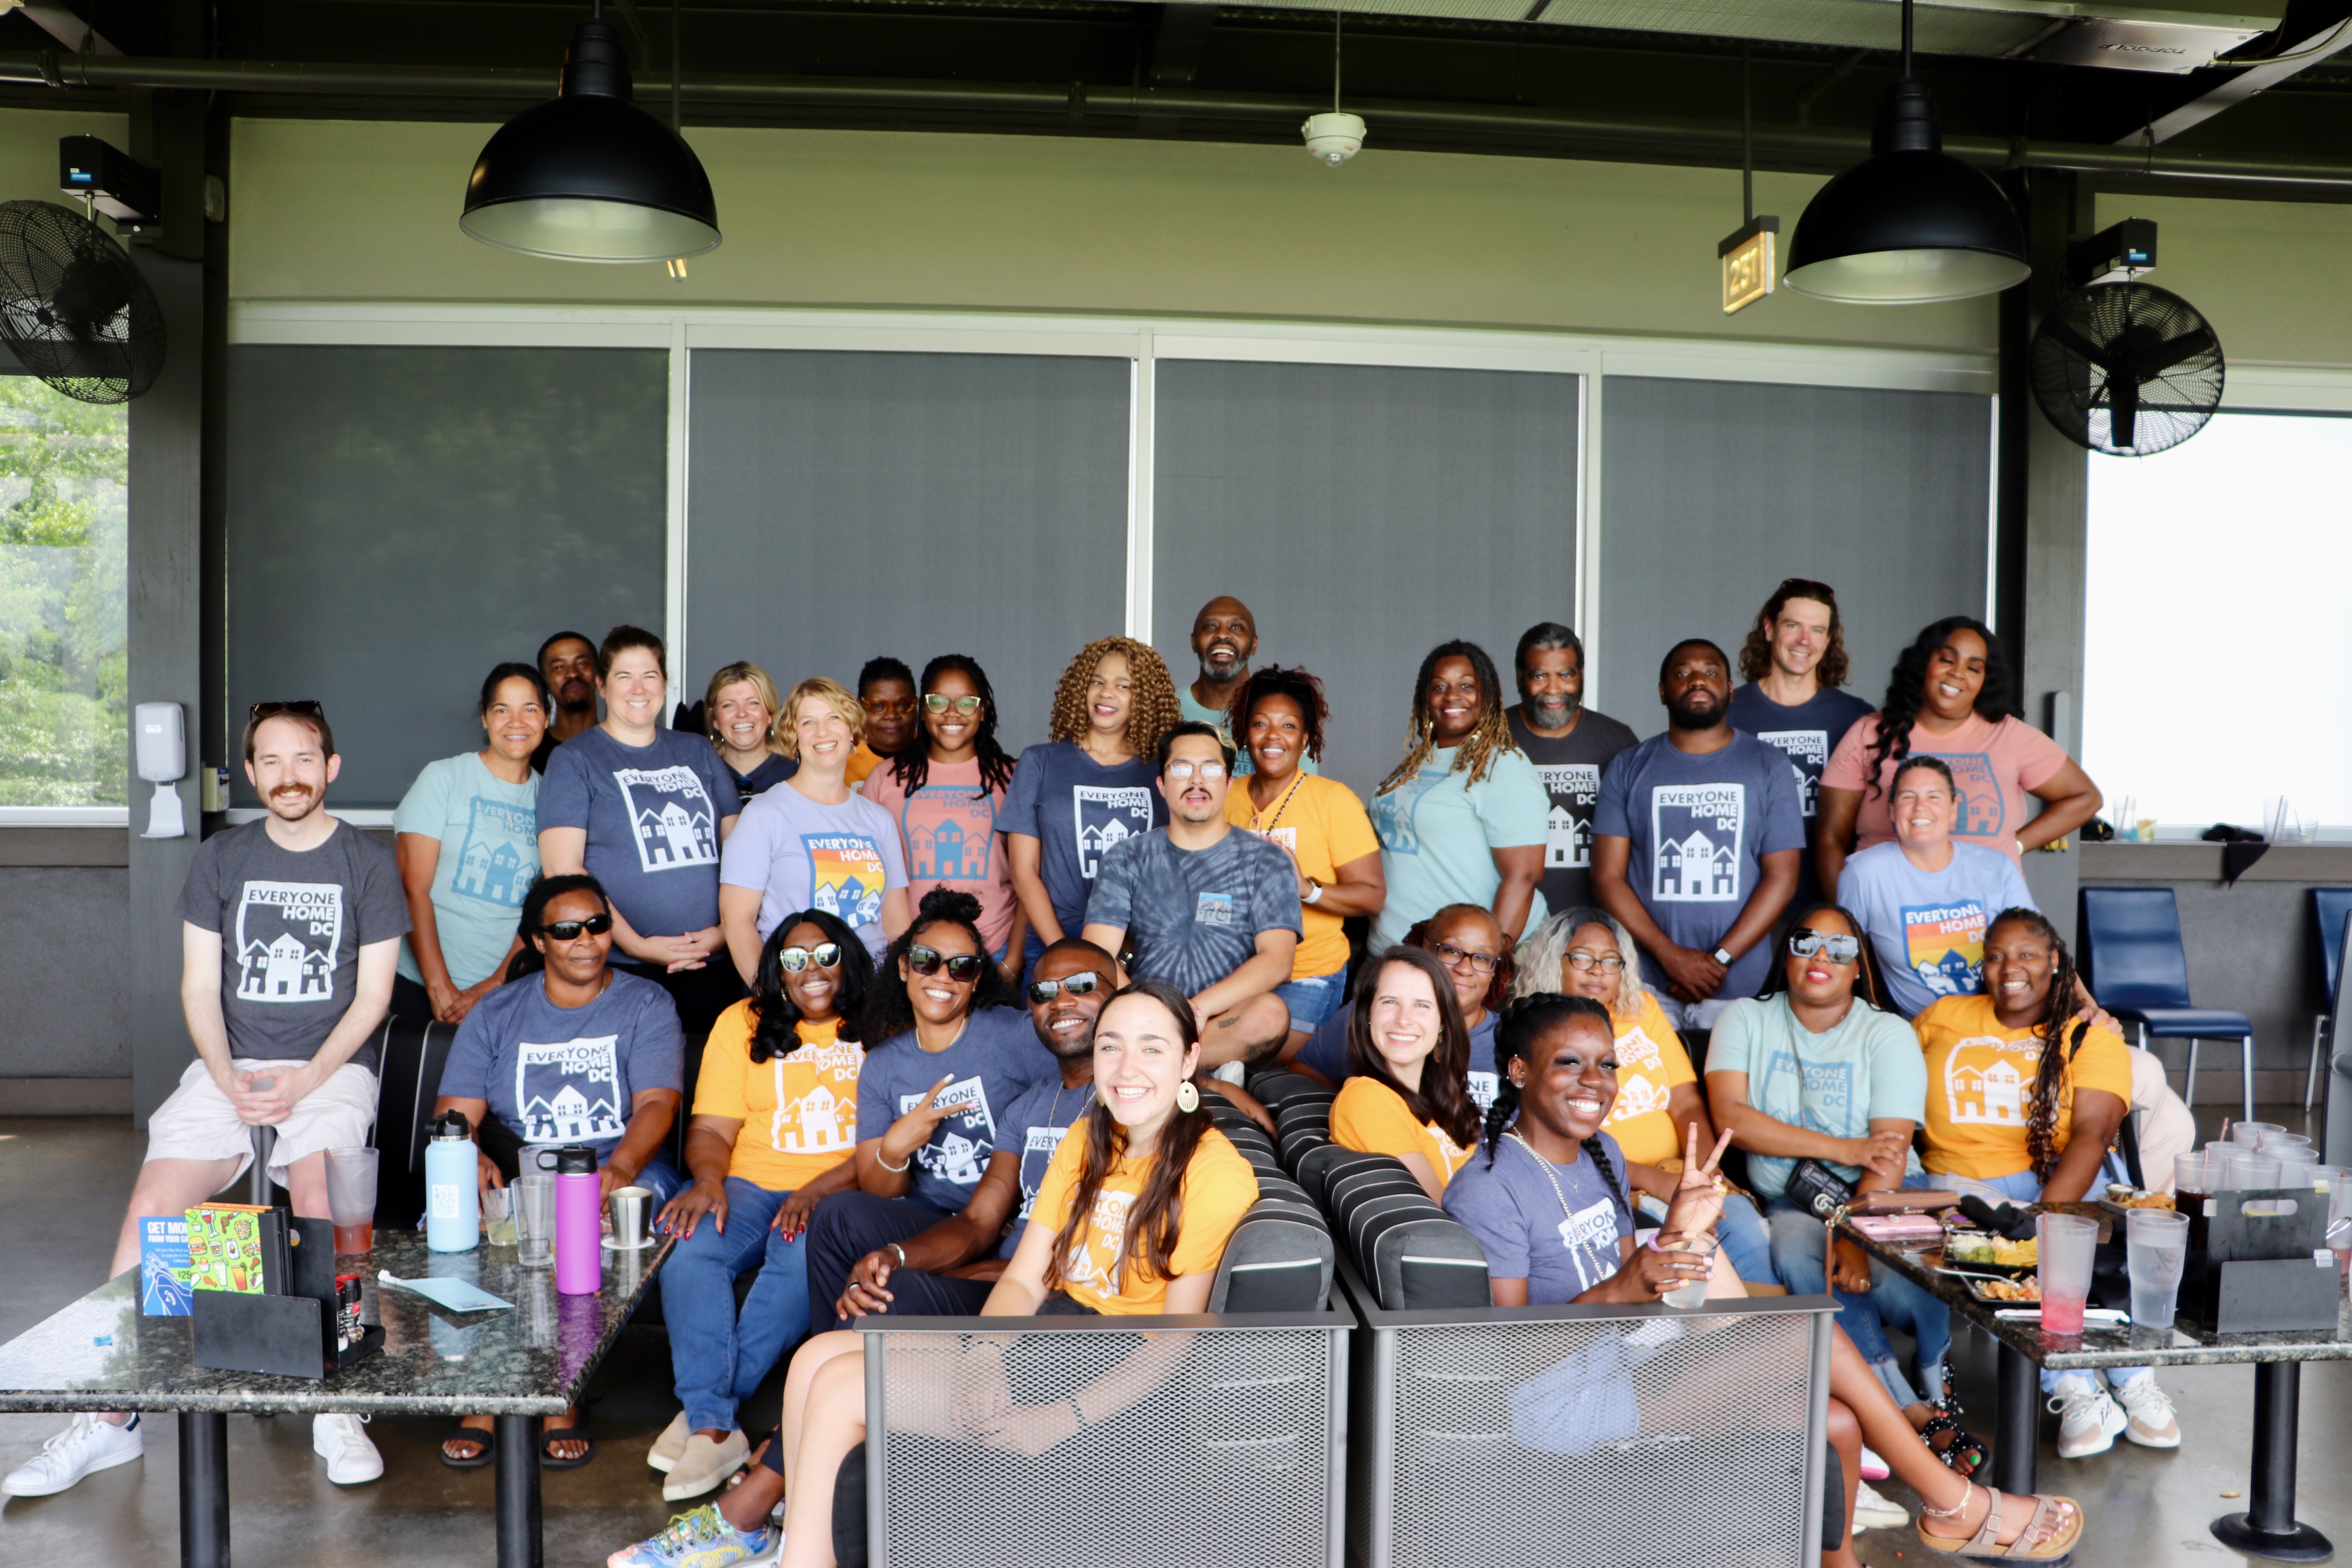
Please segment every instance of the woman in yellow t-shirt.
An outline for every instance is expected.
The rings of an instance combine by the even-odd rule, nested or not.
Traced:
[[[1198,1028],[1188,1000],[1176,988],[1147,980],[1124,987],[1101,1010],[1094,1037],[1097,1107],[1057,1147],[1014,1255],[982,1308],[982,1316],[1195,1314],[1204,1311],[1225,1242],[1259,1194],[1253,1170],[1203,1113],[1190,1078],[1199,1063]],[[668,1542],[712,1544],[753,1555],[775,1549],[771,1510],[787,1501],[782,1568],[830,1568],[835,1479],[845,1455],[866,1437],[863,1335],[835,1331],[816,1336],[794,1357],[784,1385],[782,1424],[740,1486],[676,1521],[642,1553],[656,1561]],[[893,1347],[892,1394],[915,1394],[891,1410],[894,1429],[1037,1455],[1118,1416],[1160,1388],[1191,1347],[1190,1333],[1144,1332],[1123,1361],[1099,1373],[1075,1364],[1037,1403],[1016,1403],[1001,1339],[982,1333],[940,1344],[921,1366]]]
[[[1292,979],[1276,989],[1291,1014],[1286,1053],[1293,1053],[1344,1004],[1349,948],[1342,925],[1347,917],[1378,915],[1387,894],[1377,837],[1361,801],[1342,783],[1305,772],[1301,760],[1320,757],[1328,712],[1318,679],[1302,669],[1272,666],[1252,672],[1233,701],[1230,731],[1250,755],[1255,773],[1235,781],[1224,805],[1227,821],[1276,843],[1290,855],[1298,880],[1303,931],[1295,952]]]
[[[664,1268],[664,1300],[677,1390],[684,1407],[650,1452],[649,1463],[669,1474],[665,1498],[676,1501],[714,1489],[746,1461],[750,1446],[736,1419],[740,1405],[810,1326],[805,1250],[808,1218],[823,1197],[854,1188],[857,1080],[864,1053],[857,1026],[874,972],[871,957],[853,930],[829,912],[813,909],[780,921],[760,952],[757,993],[719,1016],[704,1049],[685,1148],[694,1184],[661,1211],[659,1228],[679,1238]],[[738,1313],[731,1282],[754,1266],[761,1273]]]
[[[1370,983],[1358,985],[1349,1032],[1350,1070],[1330,1109],[1332,1141],[1349,1149],[1397,1156],[1434,1201],[1442,1201],[1445,1187],[1479,1146],[1480,1110],[1468,1090],[1469,1037],[1449,973],[1436,957],[1417,948],[1396,947],[1381,955]]]

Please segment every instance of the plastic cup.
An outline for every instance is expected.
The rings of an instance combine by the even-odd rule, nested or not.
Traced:
[[[2045,1332],[2065,1335],[2080,1335],[2091,1280],[2098,1226],[2095,1221],[2079,1216],[2047,1213],[2037,1215],[2038,1274],[2042,1301],[2041,1325]]]
[[[2231,1141],[2235,1143],[2249,1146],[2257,1145],[2264,1133],[2283,1134],[2287,1131],[2283,1125],[2254,1121],[2240,1121],[2231,1128]]]
[[[2287,1148],[2310,1148],[2313,1141],[2306,1136],[2284,1131],[2262,1133],[2255,1145],[2258,1152],[2265,1153],[2276,1153]]]
[[[2132,1211],[2126,1217],[2127,1264],[2133,1323],[2139,1326],[2168,1328],[2173,1322],[2179,1289],[2187,1255],[2189,1217],[2175,1211]]]
[[[2175,1186],[2176,1197],[2181,1194],[2205,1195],[2215,1190],[2210,1171],[2210,1162],[2203,1151],[2175,1155]]]
[[[2305,1173],[2315,1190],[2329,1194],[2330,1204],[2326,1245],[2334,1251],[2340,1275],[2352,1271],[2352,1168],[2342,1166],[2314,1166]]]
[[[480,1194],[482,1217],[486,1240],[493,1246],[510,1246],[515,1244],[516,1238],[510,1188],[489,1188]]]
[[[554,1259],[554,1229],[555,1226],[554,1177],[541,1173],[525,1173],[509,1184],[518,1250],[518,1261],[526,1268],[551,1268]]]
[[[378,1184],[379,1151],[369,1147],[329,1150],[326,1171],[330,1210],[334,1232],[334,1251],[339,1255],[362,1254],[371,1250]]]
[[[2279,1184],[2281,1163],[2275,1156],[2257,1154],[2232,1162],[2235,1187],[2245,1190],[2260,1190],[2276,1188]]]
[[[1704,1278],[1675,1287],[1662,1295],[1661,1300],[1669,1307],[1686,1310],[1699,1307],[1706,1299],[1708,1280]],[[1711,1259],[1718,1245],[1713,1237],[1692,1237],[1671,1250],[1692,1254]]]

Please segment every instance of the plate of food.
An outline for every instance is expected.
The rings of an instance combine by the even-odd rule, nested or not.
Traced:
[[[2015,1275],[2032,1272],[2038,1267],[2038,1243],[2034,1237],[2014,1240],[1982,1233],[1956,1231],[1947,1237],[1943,1255],[1946,1265],[1974,1270]]]
[[[1980,1301],[2006,1304],[2037,1304],[2041,1301],[2038,1278],[2028,1276],[2013,1279],[1969,1278],[1966,1282],[1973,1297]]]
[[[2171,1211],[2177,1208],[2173,1195],[2166,1193],[2135,1188],[2126,1184],[2109,1184],[2098,1202],[2099,1207],[2118,1218],[2136,1209]]]

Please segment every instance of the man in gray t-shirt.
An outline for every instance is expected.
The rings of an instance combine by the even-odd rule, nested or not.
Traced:
[[[1173,727],[1160,747],[1160,788],[1171,812],[1168,827],[1124,841],[1104,857],[1088,904],[1083,935],[1106,952],[1122,954],[1133,946],[1132,976],[1162,980],[1186,992],[1200,1022],[1204,1068],[1258,1058],[1273,1051],[1288,1035],[1288,1011],[1273,991],[1291,978],[1292,961],[1302,925],[1296,867],[1285,850],[1256,835],[1234,830],[1223,815],[1233,754],[1208,723],[1186,721]]]

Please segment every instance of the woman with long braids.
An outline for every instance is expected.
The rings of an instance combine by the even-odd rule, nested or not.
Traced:
[[[1407,752],[1376,792],[1370,813],[1381,847],[1387,896],[1371,932],[1370,946],[1382,950],[1399,944],[1411,927],[1447,904],[1468,902],[1490,909],[1509,943],[1546,912],[1538,889],[1547,838],[1549,796],[1536,769],[1512,738],[1498,674],[1488,654],[1475,643],[1454,640],[1439,645],[1424,658],[1416,679]]]
[[[1180,717],[1176,687],[1159,654],[1135,638],[1115,637],[1097,639],[1079,650],[1059,677],[1050,715],[1048,741],[1025,750],[1013,772],[998,826],[1004,834],[1012,881],[1028,928],[1025,965],[1063,937],[1081,935],[1087,901],[1102,856],[1114,844],[1167,825],[1167,804],[1158,788],[1158,747]]]
[[[1172,987],[1149,980],[1126,986],[1103,1007],[1093,1037],[1097,1108],[1073,1126],[1054,1152],[1016,1251],[982,1309],[982,1317],[1186,1315],[1203,1311],[1226,1241],[1260,1191],[1249,1164],[1199,1109],[1197,1030],[1187,998]],[[779,1549],[770,1518],[778,1500],[787,1502],[780,1560],[784,1568],[827,1568],[832,1563],[833,1489],[842,1460],[866,1436],[863,1335],[840,1331],[814,1338],[793,1361],[784,1386],[782,1425],[742,1484],[713,1503],[677,1519],[657,1537],[609,1557],[610,1568],[718,1568]],[[890,1428],[1036,1456],[1122,1417],[1157,1393],[1191,1347],[1185,1332],[1130,1335],[1134,1349],[1107,1370],[1083,1357],[1066,1358],[1067,1371],[1007,1365],[1003,1342],[982,1333],[943,1344],[927,1359],[892,1348]]]
[[[1466,1165],[1447,1190],[1445,1208],[1477,1237],[1487,1256],[1494,1304],[1655,1303],[1670,1289],[1706,1279],[1709,1298],[1742,1295],[1745,1289],[1720,1254],[1707,1259],[1723,1191],[1715,1170],[1726,1142],[1704,1155],[1692,1130],[1678,1175],[1627,1160],[1603,1126],[1617,1093],[1613,1026],[1608,1008],[1590,997],[1542,994],[1516,999],[1506,1011],[1496,1037],[1507,1077],[1486,1122],[1486,1153]],[[1937,1550],[2043,1562],[2065,1556],[2079,1541],[2084,1520],[2073,1500],[2038,1495],[2018,1499],[1976,1486],[1937,1462],[1848,1340],[1841,1330],[1832,1335],[1830,1431],[1840,1447],[1849,1514],[1859,1485],[1859,1445],[1874,1444],[1923,1502],[1919,1538]],[[1681,1430],[1721,1409],[1721,1389],[1685,1390],[1636,1383],[1641,1432]],[[1638,1242],[1630,1198],[1638,1191],[1667,1204],[1664,1225],[1648,1243]],[[1853,1568],[1850,1530],[1842,1545],[1823,1553],[1824,1568]]]
[[[1839,875],[1849,854],[1894,837],[1891,806],[1896,766],[1913,754],[1940,756],[1953,770],[1960,810],[1951,837],[2020,859],[2021,853],[2064,837],[2095,816],[2102,802],[2098,789],[2061,745],[2009,712],[2011,675],[2000,643],[1989,627],[1974,618],[1957,615],[1929,625],[1896,660],[1881,710],[1856,721],[1838,743],[1822,774],[1814,831],[1814,856],[1822,898],[1836,898]],[[2028,795],[2042,803],[2029,822]]]
[[[1015,764],[995,739],[999,709],[987,676],[976,661],[962,654],[947,654],[932,658],[920,674],[919,716],[926,735],[870,773],[859,790],[897,821],[914,900],[936,886],[969,892],[982,903],[981,931],[991,953],[1017,985],[1024,955],[1025,921],[1014,894],[1000,820]]]
[[[1396,1155],[1433,1200],[1440,1200],[1451,1178],[1477,1149],[1481,1110],[1468,1090],[1469,1036],[1450,975],[1439,960],[1423,949],[1400,946],[1381,955],[1367,980],[1359,984],[1349,1016],[1349,1045],[1352,1068],[1330,1108],[1332,1141],[1349,1149]]]
[[[2000,1201],[2081,1202],[2093,1194],[2132,1097],[2132,1065],[2126,1043],[2114,1029],[2084,1020],[2076,1009],[2075,965],[2053,924],[2032,908],[2011,907],[1994,916],[1984,935],[1983,994],[1938,999],[1915,1020],[1927,1067],[1924,1163],[1937,1186]],[[2118,1433],[2142,1446],[2170,1449],[2181,1441],[2171,1402],[2147,1367],[2108,1370],[2106,1388],[2087,1373],[2044,1373],[2042,1384],[2061,1415],[2060,1455],[2076,1458],[2108,1450]]]

